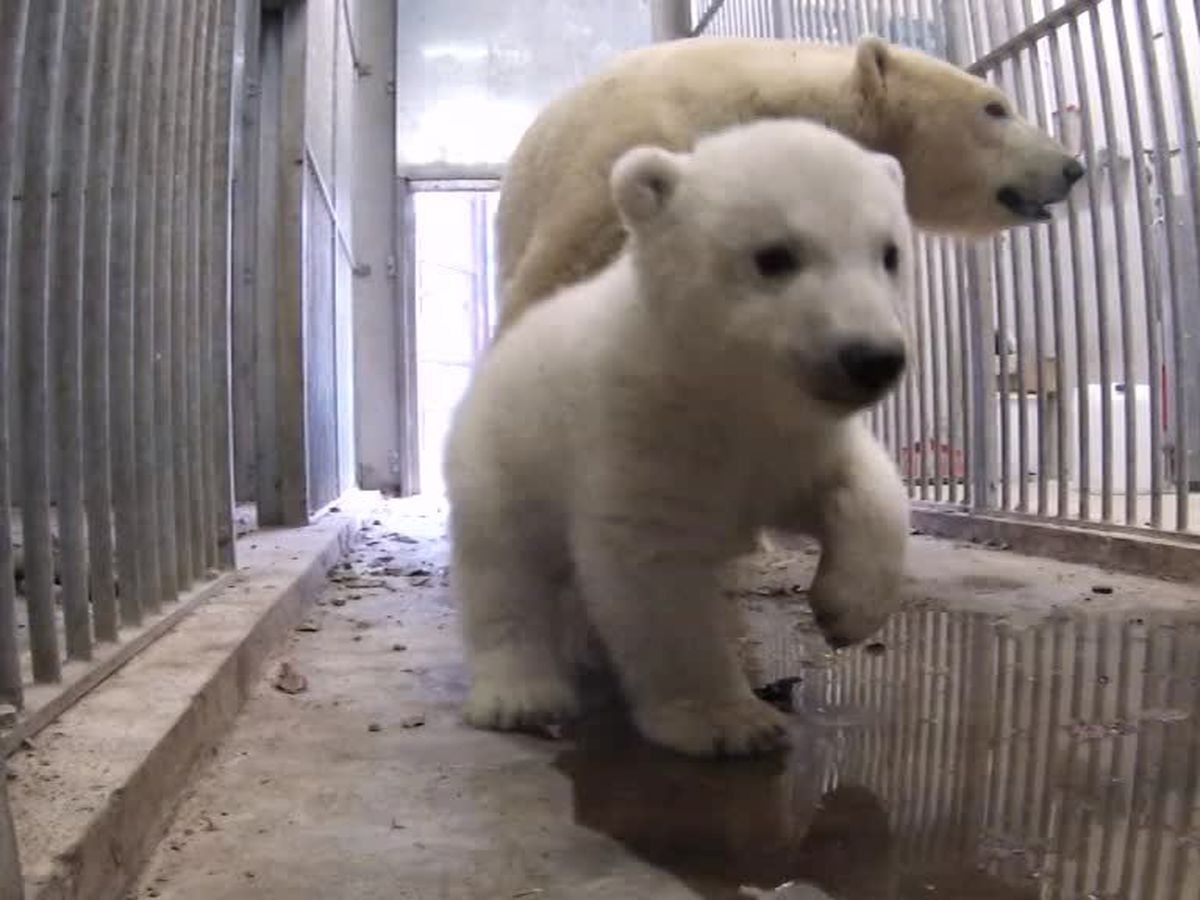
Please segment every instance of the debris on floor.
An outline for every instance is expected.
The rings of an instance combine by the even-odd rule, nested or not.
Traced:
[[[297,671],[290,662],[285,661],[280,664],[273,682],[274,687],[279,691],[288,694],[298,694],[304,692],[308,689],[308,682],[305,676]]]

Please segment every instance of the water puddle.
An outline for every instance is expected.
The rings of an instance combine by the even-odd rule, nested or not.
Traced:
[[[744,762],[696,762],[644,745],[612,714],[586,722],[556,764],[571,780],[575,821],[615,839],[642,859],[675,875],[703,898],[769,897],[778,900],[953,898],[964,900],[1183,900],[1200,896],[1200,731],[1200,620],[1130,615],[1053,617],[1019,623],[976,613],[918,610],[894,618],[870,650],[852,650],[823,665],[800,664],[797,641],[782,633],[758,647],[768,677],[803,676],[794,688],[795,746],[788,756]]]

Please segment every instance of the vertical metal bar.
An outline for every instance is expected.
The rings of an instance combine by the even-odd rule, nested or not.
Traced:
[[[206,0],[207,22],[202,55],[197,64],[202,83],[199,122],[201,127],[197,176],[198,228],[198,287],[196,298],[198,421],[199,426],[198,495],[204,568],[201,574],[205,578],[216,565],[216,549],[214,497],[213,413],[214,385],[211,315],[214,267],[214,247],[216,224],[213,218],[213,191],[217,189],[213,181],[215,134],[215,97],[217,86],[215,62],[220,22],[221,0]]]
[[[1196,98],[1188,71],[1183,25],[1177,3],[1164,3],[1167,15],[1166,30],[1170,37],[1171,61],[1179,107],[1179,131],[1183,153],[1186,193],[1191,202],[1192,245],[1191,250],[1193,262],[1200,262],[1200,150],[1196,137],[1200,132],[1197,122]],[[1177,480],[1177,530],[1189,530],[1189,496],[1193,482],[1200,479],[1200,473],[1190,473],[1190,453],[1186,443],[1177,444],[1178,475]],[[1182,343],[1176,354],[1176,382],[1178,389],[1186,394],[1185,366],[1197,366],[1196,337],[1191,328],[1193,317],[1187,325],[1176,318],[1175,325],[1176,334]],[[1188,431],[1188,417],[1184,406],[1177,401],[1177,427],[1182,436]],[[1181,303],[1183,298],[1177,289],[1177,300]],[[1197,36],[1193,31],[1190,36],[1194,42]]]
[[[163,72],[156,88],[160,91],[158,129],[159,156],[156,173],[155,282],[154,340],[156,351],[154,363],[155,411],[158,434],[155,450],[158,475],[156,498],[161,545],[159,590],[164,598],[176,597],[184,583],[180,575],[176,501],[175,447],[178,410],[173,397],[172,378],[179,361],[173,339],[175,329],[173,287],[176,275],[172,252],[172,237],[175,227],[175,181],[177,177],[177,138],[186,116],[182,114],[186,108],[179,105],[179,84],[182,77],[181,56],[186,26],[195,3],[168,4],[165,15]]]
[[[983,306],[983,301],[975,295],[974,288],[979,282],[974,277],[970,248],[962,241],[956,242],[955,253],[958,262],[957,301],[960,341],[960,387],[962,426],[962,452],[965,468],[962,499],[978,508],[984,505],[986,499],[978,497],[977,478],[987,478],[986,465],[980,466],[976,451],[980,441],[974,413],[974,399],[982,384],[975,367],[977,334],[972,321]]]
[[[176,135],[174,149],[170,263],[171,280],[171,368],[170,373],[173,440],[172,461],[174,504],[174,528],[176,535],[176,581],[181,591],[193,582],[196,567],[193,560],[191,469],[195,453],[188,426],[189,419],[187,307],[191,252],[191,219],[189,208],[188,162],[193,149],[193,67],[196,48],[196,28],[201,4],[193,2],[185,5],[182,11],[180,51],[175,63],[178,73],[175,105],[181,114],[176,117]]]
[[[217,68],[216,107],[214,126],[215,158],[213,177],[214,267],[211,295],[212,362],[211,387],[213,393],[213,443],[212,510],[215,517],[216,566],[224,570],[235,566],[235,547],[233,521],[234,487],[233,481],[232,374],[231,331],[232,271],[231,223],[233,214],[233,153],[237,145],[233,138],[237,109],[234,98],[244,93],[241,59],[237,46],[245,40],[248,0],[223,0],[215,63]]]
[[[1172,151],[1166,117],[1166,100],[1154,44],[1156,40],[1147,3],[1136,3],[1139,40],[1142,50],[1143,73],[1147,83],[1154,140],[1155,179],[1162,198],[1162,220],[1165,233],[1167,285],[1170,308],[1170,351],[1174,361],[1172,401],[1174,409],[1175,455],[1176,529],[1187,530],[1189,487],[1187,473],[1188,443],[1188,400],[1183,368],[1189,356],[1182,296],[1189,292],[1184,282],[1178,224],[1180,219],[1171,158]],[[1185,159],[1189,163],[1195,159],[1197,134],[1194,129],[1181,136],[1181,145],[1190,144],[1193,152]],[[1174,99],[1190,108],[1190,93],[1185,75],[1182,80],[1185,95]],[[1195,170],[1186,163],[1183,170],[1190,175]],[[1188,186],[1194,193],[1196,185],[1190,177]]]
[[[10,392],[5,385],[11,384],[13,343],[10,338],[12,314],[10,271],[13,222],[13,177],[18,146],[19,96],[25,49],[29,0],[0,5],[0,573],[14,572],[12,533],[12,505],[10,471]],[[20,653],[17,640],[17,622],[14,578],[0,576],[0,700],[21,707],[23,699]]]
[[[205,89],[206,85],[206,51],[211,23],[212,0],[198,3],[197,22],[193,32],[194,56],[192,61],[190,98],[193,124],[186,173],[187,242],[189,247],[184,296],[186,341],[183,362],[186,368],[187,399],[185,429],[190,448],[188,472],[192,580],[204,578],[207,566],[206,492],[203,471],[205,461],[202,416],[202,353],[200,315],[203,265],[204,224],[201,171],[203,166]]]
[[[1113,256],[1117,274],[1116,293],[1118,304],[1121,340],[1122,378],[1124,384],[1125,422],[1124,444],[1125,448],[1125,524],[1135,524],[1137,520],[1137,425],[1133,338],[1134,329],[1129,261],[1130,246],[1125,215],[1127,208],[1128,194],[1120,174],[1121,150],[1111,84],[1107,74],[1110,70],[1103,25],[1098,7],[1093,7],[1089,13],[1098,73],[1098,85],[1108,152],[1108,180],[1111,197],[1115,244]],[[1104,399],[1105,409],[1110,404],[1107,394]]]
[[[56,261],[51,270],[49,293],[49,337],[55,372],[55,494],[57,502],[60,542],[59,565],[67,658],[88,661],[92,654],[91,618],[89,608],[83,483],[85,475],[82,448],[83,409],[82,322],[84,300],[83,257],[85,192],[90,138],[92,61],[94,51],[93,0],[79,0],[64,19],[60,147],[55,170],[59,211],[54,233]]]
[[[923,500],[928,499],[930,470],[929,463],[929,454],[931,427],[929,416],[928,378],[929,354],[927,327],[930,286],[930,275],[925,238],[918,237],[914,242],[916,276],[918,280],[915,293],[916,343],[917,357],[913,375],[916,381],[918,426],[916,431],[914,451],[920,454],[917,469],[919,484],[919,497]]]
[[[965,299],[969,325],[970,377],[969,385],[972,462],[972,502],[977,509],[994,508],[996,501],[996,473],[995,432],[993,421],[993,402],[998,395],[994,365],[994,345],[997,332],[996,311],[1002,300],[996,288],[994,257],[990,242],[964,247],[968,263],[966,271],[969,290]]]
[[[957,263],[952,244],[948,239],[939,240],[943,267],[942,296],[942,312],[944,323],[944,359],[946,379],[945,387],[946,397],[948,463],[949,471],[947,490],[947,498],[950,503],[958,502],[958,487],[955,461],[960,451],[958,438],[956,393],[957,377],[961,377],[963,366],[955,367],[955,350],[961,351],[962,342],[958,338],[955,327],[957,306],[959,301]]]
[[[291,5],[284,8],[278,168],[279,187],[278,224],[278,274],[276,279],[277,337],[276,375],[281,505],[285,524],[301,524],[308,521],[309,497],[307,482],[308,465],[306,449],[307,421],[304,389],[303,294],[304,265],[302,240],[306,167],[295,163],[305,157],[303,110],[306,63],[306,15],[303,7]]]
[[[116,119],[122,62],[121,45],[125,2],[113,0],[99,4],[97,57],[93,76],[92,145],[89,151],[84,260],[83,347],[84,394],[83,466],[87,474],[85,479],[89,569],[89,587],[95,636],[100,642],[117,640],[111,474],[109,379],[109,266],[113,170],[116,145]]]
[[[1078,480],[1079,503],[1078,516],[1083,520],[1091,519],[1091,501],[1090,440],[1091,420],[1088,402],[1089,362],[1083,269],[1084,247],[1081,242],[1077,194],[1068,199],[1068,225],[1070,267],[1072,290],[1068,296],[1073,307],[1074,338],[1076,355],[1076,393],[1078,408],[1078,427],[1076,436],[1079,463]],[[1049,36],[1049,49],[1057,106],[1062,117],[1067,113],[1065,76],[1063,70],[1063,59],[1060,49],[1058,31],[1054,29]],[[1067,458],[1065,441],[1060,447],[1060,461]],[[1065,394],[1060,383],[1060,410],[1064,405]],[[1069,515],[1064,501],[1060,506],[1060,515]],[[1066,500],[1066,489],[1060,484],[1060,494]],[[1078,25],[1073,17],[1070,23],[1072,29]],[[1060,465],[1060,471],[1065,472],[1065,462]],[[1080,116],[1085,115],[1080,103]],[[1065,409],[1061,417],[1065,424]],[[1065,130],[1065,119],[1061,125]]]
[[[256,450],[258,430],[265,426],[259,419],[255,393],[255,369],[258,346],[255,324],[255,297],[262,274],[269,268],[258,255],[258,213],[261,200],[259,183],[263,106],[261,100],[263,85],[261,54],[261,10],[258,4],[246,4],[247,15],[244,33],[245,59],[243,80],[234,89],[240,121],[240,148],[234,205],[233,278],[231,329],[234,389],[232,402],[235,433],[236,499],[242,503],[258,498],[255,483],[257,473]],[[690,16],[690,4],[683,3],[684,13]]]
[[[1066,516],[1068,504],[1066,395],[1065,388],[1066,378],[1063,306],[1060,272],[1059,236],[1057,226],[1051,222],[1034,239],[1040,248],[1039,236],[1044,233],[1048,247],[1045,270],[1049,280],[1051,310],[1051,345],[1054,358],[1055,384],[1055,470],[1057,485],[1055,515]],[[1028,47],[1028,60],[1031,74],[1030,89],[1034,120],[1045,130],[1049,131],[1052,127],[1045,110],[1049,101],[1041,73],[1041,57],[1036,43]],[[1039,462],[1039,511],[1044,515],[1048,510],[1047,481],[1044,470],[1045,462]],[[1044,444],[1050,428],[1043,415],[1048,399],[1045,395],[1044,383],[1039,383],[1039,400],[1043,405],[1039,415],[1039,434]],[[1025,22],[1030,24],[1034,19],[1029,0],[1024,0]],[[1044,357],[1043,349],[1039,349],[1039,374],[1042,368]],[[1039,278],[1039,290],[1035,292],[1035,298],[1040,295],[1041,267],[1035,267]],[[1039,338],[1043,316],[1039,315]]]
[[[159,438],[155,415],[155,290],[154,273],[155,267],[156,171],[160,161],[157,125],[163,57],[165,4],[153,3],[148,10],[146,55],[144,61],[144,88],[141,94],[141,129],[136,178],[137,228],[135,236],[134,404],[135,429],[137,436],[136,467],[138,486],[139,579],[144,587],[144,609],[155,612],[161,608],[160,541],[157,500],[158,490],[157,445]]]
[[[8,900],[21,900],[24,896],[24,882],[20,862],[18,845],[7,793],[7,774],[5,758],[0,754],[0,896]],[[0,23],[10,28],[14,22],[0,19]],[[6,42],[0,45],[6,49],[11,45]]]
[[[995,262],[997,317],[994,358],[997,371],[998,389],[996,395],[999,422],[998,461],[1000,472],[1000,507],[1006,511],[1011,509],[1012,500],[1011,479],[1012,470],[1011,437],[1011,392],[1009,382],[1009,362],[1010,354],[1008,350],[1009,330],[1008,316],[1009,298],[1005,278],[1008,235],[1004,235],[994,238],[992,255]]]
[[[113,187],[110,276],[110,398],[116,554],[122,625],[140,625],[142,618],[143,596],[147,587],[140,582],[138,567],[136,440],[133,400],[134,313],[133,246],[137,210],[133,195],[136,152],[140,137],[139,109],[146,38],[146,0],[126,0],[121,58],[124,62],[119,93],[120,101],[117,119],[117,141]]]
[[[1146,308],[1148,375],[1150,399],[1150,429],[1151,525],[1158,529],[1162,523],[1161,387],[1161,356],[1159,328],[1161,324],[1161,287],[1153,251],[1154,211],[1149,192],[1150,169],[1145,157],[1140,114],[1139,94],[1134,73],[1123,0],[1111,0],[1117,26],[1116,32],[1134,166]],[[1136,489],[1136,482],[1125,486],[1131,495]],[[1134,428],[1133,422],[1127,415],[1126,428]],[[1131,506],[1136,517],[1136,495]]]
[[[925,259],[929,277],[930,339],[929,343],[931,370],[930,387],[932,406],[931,441],[926,443],[926,452],[933,452],[934,499],[940,502],[943,498],[942,429],[944,373],[942,367],[943,354],[948,337],[942,326],[941,306],[945,304],[945,287],[944,258],[940,252],[941,239],[926,237],[925,242],[926,255]]]
[[[1096,302],[1097,348],[1101,401],[1100,417],[1101,459],[1101,521],[1111,522],[1113,482],[1112,453],[1113,449],[1111,397],[1112,384],[1109,306],[1109,281],[1105,273],[1104,234],[1099,179],[1096,169],[1100,164],[1089,99],[1096,96],[1096,90],[1087,77],[1087,66],[1078,18],[1072,18],[1069,25],[1071,53],[1080,103],[1083,147],[1090,172],[1087,182],[1091,248],[1090,258]],[[1079,408],[1084,409],[1088,399],[1083,383],[1086,365],[1080,364],[1081,395]],[[1077,280],[1075,287],[1077,310],[1082,307],[1083,284]],[[1082,445],[1082,434],[1088,430],[1081,419],[1080,460],[1088,459],[1087,449]],[[1106,145],[1110,152],[1110,165],[1115,164],[1111,137],[1106,135]],[[1076,327],[1081,341],[1086,331],[1081,316],[1077,321]],[[1080,516],[1087,518],[1088,508],[1081,504]],[[1081,467],[1081,492],[1085,492],[1083,471]],[[1093,45],[1099,41],[1098,37],[1093,36]]]
[[[61,677],[61,663],[56,624],[50,515],[49,418],[48,324],[50,247],[52,239],[52,168],[55,152],[55,104],[59,82],[64,0],[45,0],[30,7],[28,23],[28,48],[24,60],[22,130],[24,140],[19,251],[14,258],[20,301],[17,310],[19,349],[18,389],[23,441],[21,449],[22,516],[25,559],[25,587],[34,678],[39,682],[55,682]]]

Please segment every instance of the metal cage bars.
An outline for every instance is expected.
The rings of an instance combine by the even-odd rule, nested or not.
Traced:
[[[234,562],[229,450],[229,235],[233,49],[238,0],[166,4],[137,0],[23,0],[0,7],[0,275],[0,571],[0,701],[21,705],[24,684],[57,682],[65,661],[89,661],[95,642],[112,642],[195,583]]]
[[[912,321],[916,362],[894,397],[870,415],[875,429],[895,456],[915,498],[973,508],[1107,525],[1194,532],[1200,505],[1200,356],[1195,337],[1200,324],[1196,285],[1200,271],[1200,137],[1197,133],[1196,86],[1200,77],[1200,27],[1196,5],[1170,0],[1004,0],[995,4],[957,0],[693,0],[692,19],[710,34],[790,37],[845,44],[868,32],[948,58],[1001,85],[1030,119],[1082,154],[1090,176],[1074,192],[1064,214],[1048,225],[1015,229],[982,243],[921,236],[918,287]]]

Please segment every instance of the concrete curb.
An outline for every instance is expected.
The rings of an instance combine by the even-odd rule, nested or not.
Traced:
[[[912,506],[912,525],[932,537],[967,541],[987,545],[997,545],[1014,552],[1072,563],[1088,564],[1132,574],[1179,581],[1200,582],[1200,542],[1166,533],[1152,533],[1129,530],[1103,530],[1057,521],[1039,521],[1029,517],[1019,518],[935,508],[917,503]]]
[[[238,541],[239,570],[232,583],[212,596],[173,629],[82,700],[45,731],[27,752],[17,753],[9,763],[17,778],[9,785],[28,900],[113,900],[126,891],[167,829],[174,810],[197,765],[214,752],[234,722],[269,655],[297,623],[326,580],[328,567],[345,553],[362,520],[359,515],[338,512],[302,529],[254,532]]]

